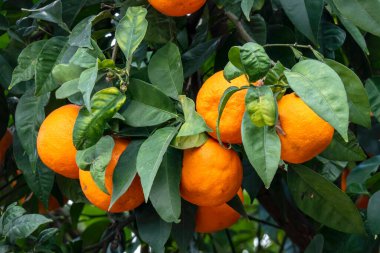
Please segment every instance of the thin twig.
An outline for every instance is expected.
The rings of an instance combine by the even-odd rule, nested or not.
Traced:
[[[279,253],[282,253],[284,249],[286,241],[287,241],[287,236],[284,236],[284,237],[279,250]]]
[[[229,229],[226,229],[225,232],[227,236],[228,241],[231,248],[231,252],[233,253],[237,253],[236,252],[232,239]]]
[[[118,54],[118,49],[119,47],[117,42],[115,42],[115,45],[112,52],[112,58],[113,62],[116,62],[117,52]]]
[[[268,222],[267,221],[256,218],[250,215],[248,215],[249,220],[252,220],[262,224],[270,226],[276,228],[281,229],[281,227],[275,224]]]
[[[238,31],[243,39],[248,42],[254,42],[254,40],[248,33],[244,27],[242,23],[236,15],[231,12],[227,11],[225,13],[228,18],[234,23]]]

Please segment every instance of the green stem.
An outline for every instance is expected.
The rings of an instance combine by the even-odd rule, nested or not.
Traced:
[[[300,45],[296,43],[292,44],[267,44],[263,46],[264,48],[269,47],[291,47],[302,48],[306,48],[311,50],[315,50],[314,49],[311,45]]]

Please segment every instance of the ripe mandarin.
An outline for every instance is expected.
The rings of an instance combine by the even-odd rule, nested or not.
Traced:
[[[205,4],[206,0],[185,0],[187,1],[181,0],[149,0],[149,3],[158,11],[165,15],[170,16],[184,16],[188,14],[191,14],[197,11]]]

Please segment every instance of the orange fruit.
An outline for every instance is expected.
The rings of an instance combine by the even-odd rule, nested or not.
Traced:
[[[309,160],[321,153],[330,143],[333,137],[334,131],[333,127],[321,118],[304,103],[295,93],[291,93],[282,97],[278,104],[279,120],[284,134],[279,134],[281,142],[281,159],[290,163],[298,164]]]
[[[341,175],[341,190],[344,192],[346,192],[347,186],[347,178],[350,172],[350,170],[346,168],[347,169],[344,169]]]
[[[203,85],[199,91],[196,100],[196,108],[198,112],[204,119],[208,126],[214,131],[209,134],[214,138],[217,139],[216,130],[216,126],[218,115],[218,108],[220,100],[225,90],[232,86],[242,87],[249,84],[245,76],[241,76],[231,81],[231,84],[224,78],[223,71],[220,71],[211,76]],[[237,92],[231,96],[224,109],[220,122],[219,128],[221,136],[221,140],[226,143],[237,144],[242,144],[241,129],[241,125],[245,110],[245,96],[248,90],[243,90]]]
[[[59,202],[58,201],[55,197],[51,195],[49,198],[48,209],[45,208],[41,201],[38,201],[38,206],[40,215],[41,214],[46,214],[52,211],[54,211],[61,207]],[[65,197],[64,200],[65,204],[67,201],[67,200]]]
[[[238,155],[235,151],[226,149],[219,145],[217,141],[209,138],[204,145],[198,148],[188,149],[184,151],[183,165],[180,190],[183,198],[189,202],[199,206],[217,206],[227,202],[232,199],[241,186],[243,174],[242,165]]]
[[[80,107],[76,105],[65,105],[55,110],[49,114],[43,122],[40,128],[37,139],[37,150],[40,158],[46,166],[57,173],[69,178],[75,179],[79,177],[79,169],[76,163],[76,150],[73,143],[73,131],[76,119],[79,113]]]
[[[237,212],[226,203],[213,207],[198,207],[196,217],[196,226],[195,231],[201,233],[211,233],[219,231],[227,228],[231,226],[237,222],[241,215]],[[244,201],[243,194],[240,187],[238,194],[242,202]]]
[[[158,11],[165,15],[170,16],[184,16],[188,14],[191,14],[199,10],[206,2],[206,0],[149,0],[149,3]]]
[[[115,139],[115,144],[114,148],[112,152],[112,156],[111,160],[106,169],[105,180],[105,186],[109,194],[104,193],[96,184],[91,175],[90,171],[80,170],[79,175],[80,182],[82,190],[86,197],[92,204],[105,211],[107,211],[109,207],[111,199],[113,184],[112,179],[114,170],[118,162],[120,156],[127,147],[129,143],[129,141],[121,139]],[[140,182],[140,178],[136,176],[128,190],[117,201],[113,206],[110,211],[115,213],[120,212],[128,211],[133,209],[137,207],[144,202],[144,197],[142,187]]]
[[[367,209],[369,201],[369,196],[365,195],[360,195],[356,201],[356,203],[355,203],[358,209]]]
[[[0,166],[2,166],[4,164],[5,158],[6,153],[8,149],[11,145],[13,140],[13,138],[12,134],[8,128],[5,133],[0,140]]]

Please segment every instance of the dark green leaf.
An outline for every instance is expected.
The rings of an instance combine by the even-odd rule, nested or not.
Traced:
[[[56,91],[55,94],[57,99],[62,99],[67,98],[75,94],[80,92],[79,87],[78,89],[79,83],[79,78],[63,83]]]
[[[12,226],[12,222],[16,219],[20,217],[26,213],[26,210],[20,206],[17,206],[16,203],[13,203],[9,205],[2,214],[1,216],[0,223],[0,227],[1,233],[2,235],[6,234],[10,230]]]
[[[269,57],[262,46],[256,43],[247,43],[240,48],[240,59],[243,69],[248,76],[250,81],[254,82],[262,78],[266,75],[269,70],[271,65]],[[229,59],[236,67],[238,67],[232,59]]]
[[[131,142],[127,147],[120,157],[113,174],[113,186],[111,202],[109,208],[111,208],[122,195],[127,191],[134,179],[137,173],[136,163],[137,161],[137,155],[142,143],[139,139]]]
[[[94,145],[86,149],[82,150],[78,150],[76,156],[76,162],[79,168],[83,170],[90,170],[93,179],[96,184],[103,192],[108,193],[106,188],[104,184],[105,180],[105,174],[106,168],[111,160],[112,156],[112,152],[115,144],[113,138],[109,136],[104,136]]]
[[[338,15],[339,19],[348,32],[350,33],[353,38],[361,48],[365,54],[369,55],[369,51],[364,37],[361,31],[348,19],[339,14]]]
[[[140,176],[145,198],[145,200],[148,200],[156,175],[165,154],[166,153],[170,143],[178,131],[178,129],[174,127],[165,127],[157,130],[147,139],[142,144],[137,156],[137,171]]]
[[[249,116],[247,112],[244,115],[242,125],[242,133],[243,145],[248,158],[250,162],[264,183],[266,188],[270,188],[269,187],[277,171],[280,160],[281,150],[281,145],[280,140],[276,132],[275,128],[270,128],[266,126],[262,127],[258,127],[253,124],[252,123]]]
[[[139,127],[152,126],[160,124],[174,118],[178,118],[174,105],[169,97],[168,97],[154,86],[140,80],[135,79],[131,79],[128,87],[128,91],[130,95],[130,99],[128,104],[125,110],[121,112],[127,124],[134,127]]]
[[[374,234],[375,235],[380,234],[380,218],[378,214],[378,213],[380,209],[380,191],[379,191],[374,194],[373,194],[369,200],[367,211],[367,216],[369,227],[373,235]]]
[[[244,205],[238,195],[235,195],[232,199],[227,202],[227,204],[241,215],[244,217],[247,217],[247,215],[246,211],[244,207]]]
[[[358,210],[350,198],[336,186],[320,175],[312,170],[302,165],[293,165],[288,172],[288,183],[290,191],[296,204],[303,212],[317,221],[331,228],[347,233],[364,234],[365,230],[362,218]]]
[[[130,7],[127,11],[125,16],[120,21],[116,28],[116,39],[119,46],[123,52],[127,60],[127,61],[131,61],[132,56],[134,52],[142,41],[144,37],[148,27],[148,23],[146,19],[147,10],[142,7]]]
[[[319,35],[320,51],[327,57],[331,58],[335,58],[335,50],[337,50],[342,46],[345,41],[346,37],[346,35],[345,31],[335,24],[324,20],[321,23],[321,27]]]
[[[380,121],[380,78],[376,77],[369,79],[366,81],[365,88],[367,92],[369,100],[371,106],[371,110],[379,123]]]
[[[25,48],[21,53],[18,58],[18,66],[14,69],[12,77],[11,86],[10,84],[9,89],[11,89],[17,84],[24,81],[27,81],[33,78],[35,74],[36,65],[38,57],[40,53],[46,42],[46,40],[41,40],[32,43]]]
[[[176,224],[174,222],[172,229],[172,236],[175,241],[176,241],[181,252],[187,252],[187,248],[188,248],[193,237],[193,235],[195,231],[195,227],[196,213],[197,207],[188,202],[184,200],[182,200],[181,211],[180,222]]]
[[[79,78],[79,81],[78,88],[81,92],[83,95],[83,100],[86,107],[89,112],[92,112],[91,105],[92,107],[91,100],[91,95],[95,85],[97,79],[98,71],[98,66],[97,61],[95,66],[86,70],[82,72]]]
[[[60,190],[64,196],[76,203],[89,203],[87,199],[84,195],[80,185],[79,180],[70,179],[59,175],[56,176],[56,181]]]
[[[369,178],[370,178],[371,174],[376,172],[380,164],[380,156],[374,156],[369,159],[359,164],[358,166],[351,170],[351,171],[347,178],[347,185],[354,184],[352,183],[363,184]]]
[[[97,16],[89,16],[78,23],[74,28],[69,38],[68,42],[71,46],[82,47],[93,49],[93,47],[91,43],[91,38],[92,22],[95,18]]]
[[[20,217],[16,219],[12,222],[12,226],[8,232],[7,231],[6,235],[10,241],[10,242],[14,243],[17,239],[25,238],[29,236],[30,235],[42,225],[52,222],[52,220],[45,217],[45,216],[37,214],[27,214],[25,215]]]
[[[3,87],[4,89],[8,89],[9,85],[11,84],[12,76],[12,72],[13,70],[7,59],[1,55],[0,56],[0,87]]]
[[[249,88],[245,98],[245,104],[246,110],[252,123],[258,127],[271,126],[275,125],[276,119],[276,104],[273,93],[271,88],[267,86],[261,86],[259,87],[251,87]]]
[[[236,67],[229,61],[225,67],[224,70],[224,78],[229,81],[230,81],[244,74],[241,70]]]
[[[349,112],[349,108],[347,100],[347,96],[342,81],[336,72],[327,65],[315,60],[305,60],[298,63],[293,67],[291,72],[287,71],[284,72],[290,86],[305,103],[322,118],[335,128],[342,136],[344,140],[348,141],[348,133],[347,135]]]
[[[39,234],[37,245],[40,245],[46,242],[59,232],[58,228],[48,228],[44,230]]]
[[[255,0],[242,0],[241,3],[241,8],[247,20],[250,21],[250,14],[254,4]]]
[[[58,64],[53,68],[52,73],[54,79],[56,83],[61,85],[62,84],[72,80],[75,79],[79,78],[81,74],[84,69],[76,65],[72,64]]]
[[[324,242],[324,238],[322,234],[318,234],[314,236],[313,241],[312,239],[308,246],[305,250],[305,253],[323,253]]]
[[[151,59],[148,68],[149,80],[168,96],[174,99],[178,99],[178,95],[182,93],[184,79],[183,74],[183,70],[182,66],[181,57],[178,47],[174,44],[170,42],[156,52]]]
[[[73,134],[73,140],[75,147],[79,150],[85,149],[97,143],[102,136],[107,121],[111,119],[124,103],[126,99],[125,95],[120,92],[116,87],[110,87],[102,90],[96,93],[91,100],[91,106],[92,114],[86,108],[82,108],[80,111],[74,127]]]
[[[36,71],[35,76],[36,90],[35,94],[40,95],[44,94],[57,88],[58,84],[54,80],[52,73],[54,66],[59,63],[66,49],[67,45],[67,40],[65,37],[61,37],[57,36],[59,37],[54,37],[48,40],[45,44],[40,52],[36,62],[36,67],[35,65]]]
[[[155,209],[163,220],[167,222],[174,222],[178,223],[181,210],[181,199],[179,189],[181,175],[182,163],[182,156],[181,151],[171,148],[169,148],[164,156],[153,183],[149,199],[150,199]]]
[[[265,20],[260,14],[256,14],[252,16],[251,17],[250,23],[244,20],[243,19],[242,24],[244,28],[247,32],[254,40],[254,42],[256,42],[261,45],[262,45],[266,44],[267,40],[267,25]],[[262,0],[255,0],[255,3],[257,3],[261,1]]]

